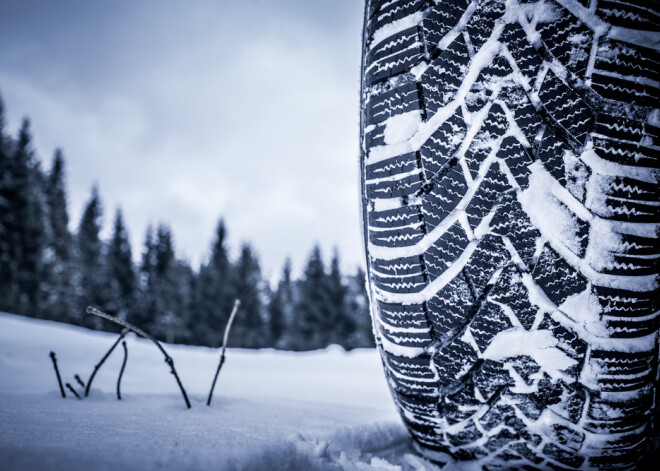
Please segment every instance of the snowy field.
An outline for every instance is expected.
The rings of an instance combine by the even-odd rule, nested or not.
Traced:
[[[211,408],[204,404],[218,359],[218,351],[202,347],[166,346],[190,395],[193,409],[187,410],[175,382],[159,351],[150,343],[131,335],[128,339],[128,361],[122,384],[122,401],[116,401],[115,385],[123,354],[119,346],[95,377],[89,398],[79,401],[70,394],[62,400],[48,353],[55,350],[64,382],[75,384],[73,374],[79,374],[86,381],[96,363],[118,336],[57,323],[0,313],[0,469],[15,470],[226,470],[239,469],[254,470],[302,469],[323,470],[411,470],[435,468],[414,455],[406,432],[397,414],[385,382],[377,351],[361,350],[348,353],[337,347],[306,353],[230,349],[220,375]]]

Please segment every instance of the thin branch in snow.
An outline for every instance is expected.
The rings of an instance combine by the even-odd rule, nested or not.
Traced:
[[[117,381],[117,396],[118,400],[121,400],[121,396],[120,387],[123,374],[126,366],[128,355],[126,340],[122,341],[122,345],[124,352],[124,356],[122,364]]]
[[[153,342],[165,357],[165,361],[170,367],[171,372],[174,376],[185,401],[187,408],[192,408],[186,392],[175,369],[173,360],[167,353],[160,343],[152,336],[141,329],[123,320],[117,318],[101,311],[89,305],[86,310],[88,314],[95,315],[115,323],[135,333],[140,336]]]
[[[66,394],[62,383],[61,378],[58,367],[55,353],[52,350],[49,355],[52,361],[53,365],[57,378],[58,383],[62,397],[66,399]]]
[[[76,398],[80,400],[82,399],[78,393],[72,386],[71,384],[67,382],[66,385],[67,388],[73,393]]]
[[[207,406],[210,406],[214,390],[220,370],[225,360],[225,355],[228,339],[229,332],[235,316],[237,312],[240,305],[240,300],[236,299],[231,313],[226,326],[223,338],[222,349],[220,360],[217,368],[215,374],[211,387],[207,401]]]
[[[128,328],[124,328],[121,332],[120,335],[105,354],[99,362],[99,363],[95,365],[94,369],[89,379],[85,388],[85,396],[86,398],[89,394],[92,382],[97,372],[116,347],[124,337],[128,334],[129,330]]]
[[[76,375],[75,373],[74,378],[79,385],[83,388],[85,388],[85,384],[77,373]]]

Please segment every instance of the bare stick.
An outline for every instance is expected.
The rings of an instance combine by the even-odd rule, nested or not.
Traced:
[[[121,368],[119,374],[117,382],[117,396],[118,400],[122,400],[121,399],[120,387],[123,374],[126,366],[128,354],[127,347],[125,339],[123,342],[122,340],[122,345],[124,352],[124,356]]]
[[[88,380],[85,388],[85,392],[84,396],[87,397],[89,394],[93,380],[96,374],[100,368],[123,338],[129,333],[129,329],[125,328],[121,331],[120,335],[105,354],[99,362],[99,363],[95,365],[94,369]]]
[[[66,394],[62,383],[61,378],[58,367],[55,353],[52,350],[49,355],[52,361],[54,369],[56,373],[57,379],[62,397],[66,399]]]
[[[170,366],[171,374],[173,374],[180,389],[187,406],[187,408],[191,408],[191,406],[186,392],[175,369],[173,360],[167,353],[160,343],[153,337],[144,331],[127,322],[105,313],[89,305],[86,309],[87,313],[103,318],[119,325],[154,343],[161,352],[165,358],[165,362]]]
[[[71,384],[67,382],[66,385],[66,386],[74,395],[77,399],[81,400],[81,398],[77,391],[73,388]]]
[[[227,344],[229,332],[235,316],[237,312],[240,305],[240,300],[236,299],[231,313],[226,326],[223,338],[222,350],[220,360],[217,368],[215,374],[211,387],[207,401],[207,406],[210,406],[214,390],[220,370],[224,363],[225,359],[225,355]]]
[[[74,378],[79,385],[83,388],[85,388],[85,384],[77,373],[76,375],[75,373]]]

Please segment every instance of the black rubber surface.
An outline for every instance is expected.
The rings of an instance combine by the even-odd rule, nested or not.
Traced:
[[[653,452],[658,430],[659,224],[659,145],[660,32],[657,1],[551,0],[540,2],[492,0],[369,0],[366,6],[363,52],[361,161],[364,221],[374,330],[394,399],[418,449],[437,463],[474,469],[638,469]]]

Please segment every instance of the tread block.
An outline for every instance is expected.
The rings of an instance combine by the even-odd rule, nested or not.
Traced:
[[[426,281],[424,275],[406,275],[390,277],[384,277],[374,273],[373,278],[374,284],[381,290],[394,293],[400,292],[409,293],[415,293],[421,291],[426,285]]]
[[[469,112],[475,112],[482,108],[493,99],[497,84],[503,82],[505,77],[513,72],[507,60],[503,56],[499,55],[494,58],[492,62],[481,70],[477,79],[472,85],[465,98],[465,103]]]
[[[544,131],[538,150],[537,156],[544,166],[559,183],[563,186],[567,186],[566,171],[564,164],[564,154],[570,149],[547,128]]]
[[[429,328],[424,307],[420,304],[406,305],[389,303],[385,303],[380,301],[376,301],[378,310],[378,316],[380,321],[393,327],[406,328],[412,327],[420,329]]]
[[[480,241],[472,255],[471,259],[465,266],[463,270],[467,280],[472,286],[477,296],[481,296],[487,284],[495,272],[499,269],[510,263],[510,257],[506,248],[500,238],[487,233]]]
[[[539,92],[539,97],[545,110],[568,135],[577,142],[580,147],[584,145],[586,138],[591,126],[593,113],[587,104],[555,75],[550,69],[542,83]]]
[[[516,123],[519,127],[530,145],[533,145],[535,139],[542,125],[542,120],[523,89],[517,85],[512,86],[506,86],[500,91],[500,95],[510,109],[513,113]]]
[[[401,207],[388,210],[378,211],[370,211],[368,214],[369,227],[388,229],[406,227],[419,222],[419,218],[420,210],[419,206],[413,205],[407,205]]]
[[[578,454],[578,453],[565,450],[551,443],[547,443],[543,448],[543,453],[552,459],[562,464],[573,468],[577,468],[581,466],[585,459],[585,457]]]
[[[606,187],[610,185],[611,178],[599,175],[592,178],[590,191],[585,202],[585,206],[598,215],[606,219],[629,222],[648,223],[655,223],[660,221],[660,206],[656,202],[644,200],[634,200],[616,197],[612,197],[604,193],[598,185]],[[653,193],[649,191],[639,196],[647,197]]]
[[[499,169],[496,165],[491,165],[476,191],[467,206],[465,210],[469,224],[474,231],[481,222],[489,213],[498,202],[500,198],[506,191],[512,189],[506,177]]]
[[[444,0],[434,4],[422,22],[422,27],[427,49],[432,55],[436,52],[438,43],[459,21],[471,0]]]
[[[541,235],[539,231],[534,227],[513,192],[508,192],[502,195],[496,212],[490,224],[491,232],[503,236],[508,237],[524,264],[531,269],[533,258],[536,248],[536,242]]]
[[[515,417],[515,410],[511,405],[507,404],[496,403],[483,415],[478,420],[479,424],[488,432],[497,426],[504,423],[508,419]]]
[[[567,369],[563,371],[577,380],[584,363],[585,356],[587,349],[587,343],[583,340],[574,332],[563,326],[546,313],[538,328],[540,330],[549,330],[558,341],[557,347],[565,353],[576,362]]]
[[[428,193],[424,194],[422,205],[422,212],[428,233],[443,221],[448,214],[452,212],[467,190],[465,179],[460,171],[456,167],[452,167]]]
[[[660,294],[659,290],[648,292],[636,292],[596,286],[593,291],[602,307],[602,315],[611,337],[616,338],[635,338],[651,334],[660,328]]]
[[[645,107],[656,108],[660,108],[660,98],[658,98],[658,90],[656,87],[642,83],[634,82],[623,78],[601,73],[596,71],[592,74],[591,81],[592,88],[604,98],[615,101],[630,103],[631,102]]]
[[[468,380],[462,384],[458,391],[448,394],[440,401],[438,409],[441,415],[446,419],[449,424],[454,424],[469,418],[473,416],[483,405],[475,396],[475,388],[472,380]]]
[[[365,108],[366,124],[369,125],[381,123],[391,117],[407,112],[420,110],[419,94],[417,86],[415,82],[409,82],[378,94],[372,95],[367,102]]]
[[[366,166],[365,179],[368,181],[383,178],[394,177],[394,176],[411,172],[418,168],[416,154],[412,152],[371,164]]]
[[[539,381],[538,386],[538,391],[532,394],[531,398],[535,401],[546,406],[559,416],[564,418],[573,424],[577,424],[580,420],[582,416],[586,399],[586,395],[584,389],[579,385],[570,385],[561,380],[554,381],[544,372],[544,378]]]
[[[383,338],[390,342],[403,347],[424,348],[432,343],[430,329],[415,329],[409,328],[404,331],[400,331],[393,328],[389,324],[381,323],[379,331]],[[425,387],[423,391],[427,391]]]
[[[637,276],[657,274],[660,270],[660,258],[649,258],[642,256],[631,256],[612,254],[612,259],[611,263],[605,265],[601,271],[602,273],[627,276]]]
[[[584,76],[589,59],[589,55],[593,39],[593,33],[567,10],[560,6],[556,2],[552,2],[557,18],[550,22],[539,24],[537,28],[545,44],[554,56],[569,70],[581,78]]]
[[[424,232],[421,222],[411,226],[393,229],[379,230],[369,230],[369,239],[371,243],[377,246],[390,247],[404,247],[413,245],[423,238]]]
[[[497,0],[481,0],[478,5],[466,27],[475,50],[481,47],[487,40],[490,36],[496,20],[504,14],[505,10],[504,2]]]
[[[442,275],[459,257],[467,246],[469,241],[459,222],[455,222],[423,255],[424,262],[429,279],[431,281]]]
[[[660,81],[660,54],[653,49],[647,48],[633,44],[612,40],[604,40],[599,42],[594,65],[595,70],[607,73],[647,80],[656,82]]]
[[[477,345],[481,353],[484,352],[494,337],[500,332],[513,327],[508,317],[501,307],[487,300],[486,302],[481,305],[474,318],[469,326],[469,330]],[[510,379],[508,372],[502,370],[507,379]]]
[[[466,319],[475,302],[468,285],[463,274],[459,274],[433,297],[427,304],[428,315],[437,337],[442,338],[452,337],[466,322]]]
[[[373,47],[367,54],[365,59],[367,63],[372,65],[389,57],[397,54],[401,51],[414,47],[422,41],[421,34],[421,28],[414,26],[406,29],[395,34],[382,41]]]
[[[393,76],[398,75],[407,71],[424,58],[424,52],[422,43],[418,41],[408,48],[395,54],[373,62],[367,69],[366,74],[366,79],[367,85],[372,85]]]
[[[395,389],[409,396],[437,397],[439,385],[436,382],[430,365],[431,359],[426,355],[413,358],[400,357],[389,354],[386,354],[386,364],[389,371],[389,377],[393,381]]]
[[[480,431],[477,428],[473,421],[469,421],[465,427],[461,430],[454,433],[446,432],[447,439],[452,446],[460,446],[467,445],[476,441],[482,436]]]
[[[501,40],[505,45],[515,60],[518,67],[523,75],[527,80],[530,86],[533,85],[542,61],[536,50],[529,41],[523,29],[518,22],[506,24],[501,36]]]
[[[405,257],[388,260],[384,260],[371,258],[372,269],[378,273],[392,276],[401,275],[417,275],[423,273],[421,256],[412,256],[410,257]]]
[[[480,367],[475,373],[473,377],[474,385],[479,391],[482,397],[486,401],[490,401],[499,391],[514,385],[514,382],[510,376],[509,372],[503,368],[502,363],[490,360],[485,360]]]
[[[425,395],[409,395],[401,391],[395,400],[404,410],[410,413],[427,416],[432,416],[437,415],[437,399],[435,396]]]
[[[386,127],[384,123],[379,123],[369,130],[365,132],[364,141],[366,150],[369,151],[371,148],[385,145],[385,127]]]
[[[465,159],[470,170],[472,177],[476,178],[482,163],[497,143],[496,141],[505,134],[508,127],[508,123],[504,111],[498,103],[492,105],[479,131],[474,138],[465,154]]]
[[[627,28],[656,31],[659,31],[660,17],[656,10],[658,6],[656,2],[648,2],[644,0],[627,0],[623,1],[617,0],[599,0],[597,6],[596,14],[613,25]]]
[[[508,360],[507,361],[523,379],[528,385],[532,384],[533,380],[532,376],[537,374],[540,370],[540,367],[532,357],[526,355],[522,355]]]
[[[434,365],[439,378],[440,387],[446,387],[456,382],[464,376],[478,360],[477,353],[470,345],[459,338],[455,338],[447,345],[433,355]]]
[[[443,51],[437,59],[433,60],[422,75],[420,80],[422,92],[422,97],[428,118],[434,114],[451,100],[461,85],[464,77],[467,71],[467,67],[470,61],[470,56],[463,35],[458,35],[456,39],[451,43],[447,49]]]
[[[660,128],[635,120],[617,117],[600,112],[596,117],[592,138],[595,152],[603,159],[627,165],[641,166],[655,168],[660,168],[660,151],[656,149],[660,142]]]
[[[497,157],[505,162],[518,184],[523,190],[527,188],[529,183],[529,177],[531,173],[529,166],[533,161],[532,157],[514,136],[509,136],[503,139],[497,154]]]
[[[632,318],[648,316],[660,310],[660,297],[656,291],[646,292],[631,291],[606,287],[594,286],[594,292],[603,309],[603,314],[606,315],[619,317]]]
[[[502,273],[496,282],[488,297],[491,301],[505,305],[511,308],[513,312],[525,329],[530,329],[533,325],[539,308],[532,304],[529,299],[529,294],[526,288],[522,282],[522,279],[515,266],[511,266],[504,269]],[[521,376],[525,377],[522,373]]]
[[[405,196],[411,196],[421,189],[423,182],[421,173],[416,173],[397,180],[392,180],[382,181],[375,183],[367,183],[366,187],[367,193],[367,197],[370,199],[383,199],[400,197]]]
[[[597,397],[593,397],[589,402],[585,416],[585,429],[592,432],[600,434],[613,433],[622,433],[637,429],[650,419],[653,402],[653,396],[650,392],[646,392],[637,397],[627,399],[623,402],[616,402]]]
[[[623,176],[618,176],[609,178],[604,183],[602,190],[605,195],[614,198],[635,201],[643,201],[656,202],[660,201],[660,190],[659,185]]]
[[[426,180],[430,180],[444,167],[449,164],[451,159],[460,146],[466,134],[466,128],[461,108],[458,108],[456,112],[439,127],[433,134],[422,146],[420,150],[421,161],[424,174]]]
[[[429,5],[429,0],[376,0],[371,2],[368,16],[369,20],[367,26],[367,37],[371,38],[376,31],[382,27],[388,24],[425,9]]]
[[[599,386],[599,390],[606,392],[627,391],[632,391],[641,389],[647,386],[655,374],[653,366],[655,359],[655,351],[628,352],[624,352],[593,350],[591,356],[591,362],[594,369],[598,372],[595,378]]]
[[[587,286],[587,280],[564,260],[552,249],[546,245],[542,251],[532,273],[532,276],[536,282],[544,291],[550,300],[557,306],[561,305],[569,296],[584,291]]]

